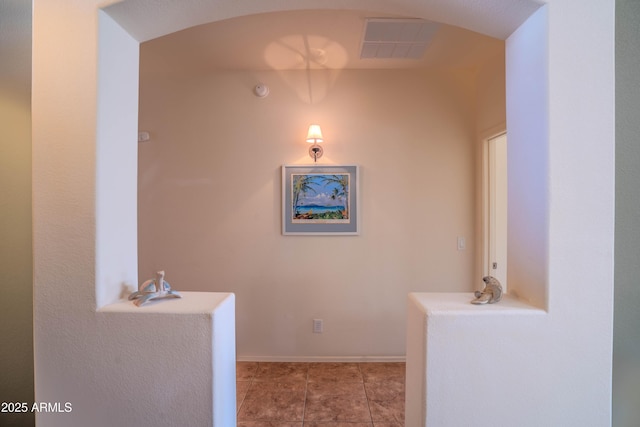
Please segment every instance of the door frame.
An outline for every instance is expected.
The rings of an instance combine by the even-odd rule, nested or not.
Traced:
[[[492,200],[493,194],[491,190],[491,181],[490,177],[492,164],[490,142],[496,138],[507,134],[506,126],[501,125],[484,134],[487,135],[482,138],[482,251],[481,270],[483,276],[492,275],[492,242],[494,241],[493,230],[491,226],[492,217],[491,212],[493,202]],[[507,289],[506,270],[505,277],[500,281],[506,294]],[[505,269],[506,267],[506,259],[505,261]]]

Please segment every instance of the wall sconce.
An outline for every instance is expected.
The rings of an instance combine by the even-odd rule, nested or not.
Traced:
[[[323,142],[323,138],[320,126],[313,124],[309,126],[308,134],[306,140],[309,143],[313,144],[309,149],[309,154],[314,160],[316,163],[318,158],[322,157],[323,153],[323,148],[317,144]]]

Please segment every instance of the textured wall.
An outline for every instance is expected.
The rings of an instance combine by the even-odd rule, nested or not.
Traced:
[[[17,0],[0,1],[0,95],[0,286],[4,294],[0,301],[0,376],[0,402],[31,402],[33,398],[32,283],[31,214],[31,3]],[[0,424],[4,426],[26,426],[34,423],[33,414],[14,414],[0,413]]]
[[[640,309],[640,266],[638,262],[640,251],[640,220],[638,214],[640,210],[640,123],[637,119],[640,105],[640,28],[637,23],[640,18],[640,3],[636,0],[617,0],[616,5],[616,187],[616,238],[614,342],[614,403],[613,425],[621,427],[640,425]]]
[[[614,155],[614,101],[613,3],[593,0],[584,8],[584,2],[556,2],[540,9],[507,40],[507,119],[509,135],[509,235],[523,237],[519,242],[509,242],[509,291],[524,297],[516,302],[508,298],[490,307],[474,307],[468,302],[472,295],[450,294],[416,294],[409,320],[407,419],[412,426],[558,426],[573,425],[606,426],[611,424],[611,361],[613,291]],[[491,396],[501,410],[477,412],[478,396]],[[588,70],[575,75],[572,64],[589,64]],[[592,108],[570,108],[570,104],[588,106]],[[584,39],[585,43],[578,46],[574,41]],[[533,230],[539,235],[526,239]]]

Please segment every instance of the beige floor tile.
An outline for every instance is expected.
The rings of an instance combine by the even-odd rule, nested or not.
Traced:
[[[384,401],[401,399],[404,400],[405,392],[405,384],[395,381],[384,381],[382,382],[372,382],[364,383],[367,397],[370,400]]]
[[[236,384],[236,395],[237,411],[240,411],[239,410],[248,390],[251,383],[252,382],[246,381],[237,381]]]
[[[309,382],[307,385],[307,399],[316,399],[328,396],[342,396],[366,399],[364,384],[360,382],[319,382],[313,383]]]
[[[379,363],[371,362],[369,363],[360,363],[360,369],[363,376],[364,382],[376,382],[392,380],[399,382],[405,382],[405,363]]]
[[[309,367],[309,374],[308,378],[309,382],[347,381],[362,382],[363,380],[358,364],[354,363],[311,363]]]
[[[297,396],[299,399],[304,400],[306,387],[306,382],[298,380],[294,382],[253,382],[249,388],[246,395],[246,399],[271,399],[275,396],[283,394],[288,394],[292,396]]]
[[[367,422],[354,422],[356,423],[350,422],[305,422],[303,427],[372,427],[372,424]]]
[[[306,381],[309,367],[307,363],[297,363],[283,362],[285,363],[273,362],[265,363],[259,362],[254,381],[281,381],[279,382],[289,381],[289,382],[302,380]]]
[[[252,379],[255,375],[258,366],[258,362],[236,362],[236,377],[237,381],[247,381]]]
[[[315,363],[237,362],[237,377],[238,427],[404,427],[405,363]]]
[[[375,422],[383,421],[388,422],[404,423],[405,412],[404,403],[404,399],[393,399],[395,400],[377,401],[369,400],[369,406],[372,420]]]
[[[300,422],[289,422],[267,421],[249,421],[245,422],[238,422],[236,427],[301,427],[304,425]]]
[[[371,417],[367,400],[363,398],[350,398],[343,396],[326,396],[315,399],[307,399],[305,408],[304,421],[326,421],[357,422],[371,422]]]
[[[275,393],[268,397],[257,399],[245,399],[238,413],[238,421],[267,421],[290,422],[302,421],[305,406],[303,394],[296,392],[282,392]]]

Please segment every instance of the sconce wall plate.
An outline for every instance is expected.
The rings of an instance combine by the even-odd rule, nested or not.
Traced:
[[[321,158],[323,154],[323,149],[320,145],[316,144],[313,144],[309,149],[309,155],[313,158],[315,163],[317,159]]]

